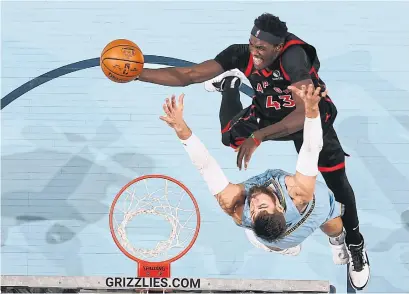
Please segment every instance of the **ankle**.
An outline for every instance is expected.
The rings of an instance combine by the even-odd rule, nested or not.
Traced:
[[[329,240],[332,245],[340,245],[344,243],[345,241],[345,236],[346,236],[344,231],[342,231],[338,236],[330,237]]]
[[[360,231],[354,231],[350,232],[347,232],[345,242],[348,246],[351,245],[360,245],[363,241],[363,236],[358,232]]]

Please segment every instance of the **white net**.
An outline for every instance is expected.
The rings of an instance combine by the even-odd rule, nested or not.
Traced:
[[[197,225],[197,214],[196,209],[192,200],[184,189],[173,182],[166,179],[158,178],[147,178],[133,184],[126,189],[117,200],[112,217],[114,232],[118,241],[127,252],[135,257],[147,261],[162,261],[176,256],[186,248],[194,237],[194,235]]]

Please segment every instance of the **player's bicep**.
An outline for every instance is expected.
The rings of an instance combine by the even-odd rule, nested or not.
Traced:
[[[311,67],[311,63],[308,56],[305,51],[301,46],[293,46],[286,50],[282,57],[282,64],[283,68],[292,84],[301,83],[306,80],[311,79],[310,72]]]

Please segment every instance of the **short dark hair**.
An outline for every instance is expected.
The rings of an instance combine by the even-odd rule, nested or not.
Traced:
[[[272,214],[265,211],[259,212],[252,225],[252,229],[257,236],[269,242],[276,241],[283,238],[286,231],[286,221],[283,213],[276,211]],[[250,197],[256,194],[260,194],[261,193],[269,195],[273,200],[276,204],[276,198],[274,193],[268,188],[264,186],[253,186],[249,191]]]
[[[283,213],[276,211],[275,213],[271,214],[266,211],[261,211],[257,216],[254,221],[253,225],[252,225],[254,233],[259,237],[269,242],[276,241],[284,237],[286,230],[286,221],[284,217]]]
[[[263,14],[256,18],[254,22],[254,25],[258,27],[259,29],[263,31],[268,32],[278,37],[286,37],[288,33],[288,29],[285,22],[281,21],[278,17],[273,15],[269,13],[263,13]]]

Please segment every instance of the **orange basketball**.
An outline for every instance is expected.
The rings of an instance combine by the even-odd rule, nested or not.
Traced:
[[[135,80],[140,74],[144,66],[144,58],[143,54],[138,46],[130,40],[122,39],[117,39],[106,45],[101,54],[100,61],[100,65],[105,75],[111,80],[118,83],[126,83]]]

